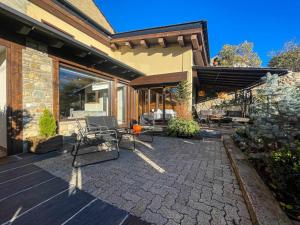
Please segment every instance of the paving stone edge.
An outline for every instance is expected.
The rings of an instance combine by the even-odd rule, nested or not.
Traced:
[[[233,169],[236,176],[239,184],[249,212],[253,225],[294,225],[291,221],[283,211],[269,189],[264,183],[246,157],[241,151],[234,143],[232,139],[229,135],[223,135],[223,143]]]

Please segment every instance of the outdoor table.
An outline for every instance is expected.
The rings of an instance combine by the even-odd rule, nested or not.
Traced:
[[[128,129],[126,135],[128,135],[132,137],[133,141],[133,149],[128,149],[131,150],[135,150],[136,146],[136,140],[142,136],[140,135],[144,135],[145,134],[150,136],[152,138],[149,140],[143,140],[141,141],[152,143],[154,138],[154,130],[153,126],[143,126],[141,131],[140,132],[136,132],[132,129]],[[121,142],[123,135],[120,141]]]

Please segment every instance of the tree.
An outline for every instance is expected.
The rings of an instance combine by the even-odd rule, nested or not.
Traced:
[[[295,72],[300,72],[300,43],[296,43],[292,41],[288,41],[290,42],[285,43],[283,49],[275,53],[272,53],[273,56],[270,61],[268,65],[270,67],[282,68],[286,68]]]
[[[260,58],[257,53],[253,51],[254,44],[246,41],[238,45],[230,45],[228,44],[224,45],[220,52],[219,52],[217,57],[220,65],[223,66],[244,67],[260,67],[262,62]]]
[[[192,90],[191,84],[187,81],[181,81],[177,86],[175,90],[174,97],[176,101],[177,105],[177,117],[180,118],[185,119],[189,119],[191,118],[191,114],[189,110],[187,110],[190,97]]]

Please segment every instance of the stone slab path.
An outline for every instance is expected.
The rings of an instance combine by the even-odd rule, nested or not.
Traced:
[[[58,156],[59,152],[43,155],[23,154],[16,156],[9,157],[0,160],[0,224],[18,224],[22,225],[26,224],[35,225],[59,225],[63,224],[82,225],[139,225],[150,225],[150,224],[133,215],[94,196],[77,188],[64,180],[55,176],[35,165],[32,163],[49,158]]]
[[[206,225],[248,225],[252,224],[243,198],[235,176],[233,172],[223,146],[219,140],[202,141],[196,140],[160,137],[155,137],[153,144],[139,142],[135,151],[122,150],[119,160],[104,163],[72,170],[70,153],[35,163],[39,167],[61,178],[80,189],[85,191],[98,198],[143,219],[148,222],[159,225],[168,224],[192,225],[197,224]]]

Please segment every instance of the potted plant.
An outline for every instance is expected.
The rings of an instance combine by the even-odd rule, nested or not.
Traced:
[[[56,133],[57,127],[55,119],[52,114],[48,109],[45,109],[39,120],[39,136],[32,137],[28,138],[29,145],[27,146],[29,147],[29,151],[34,153],[39,154],[47,153],[52,151],[59,150],[63,145],[63,139],[62,135],[57,135]]]

